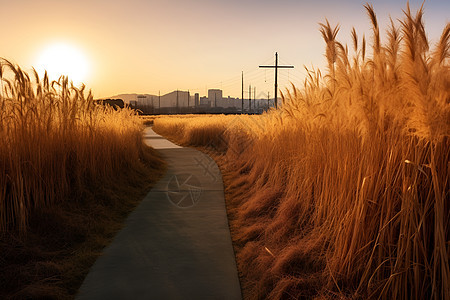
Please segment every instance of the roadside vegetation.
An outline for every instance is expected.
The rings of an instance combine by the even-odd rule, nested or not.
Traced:
[[[365,5],[372,27],[371,37],[360,36],[352,29],[353,44],[348,47],[337,41],[338,27],[333,27],[326,21],[319,29],[326,43],[327,71],[308,70],[308,76],[302,86],[294,86],[284,93],[282,107],[259,116],[211,116],[184,118],[159,118],[154,120],[154,130],[182,144],[208,149],[214,156],[222,169],[230,224],[244,295],[247,299],[284,299],[297,298],[336,299],[450,299],[450,223],[449,157],[450,153],[450,23],[444,28],[440,41],[435,45],[429,45],[423,22],[423,10],[412,13],[408,6],[401,21],[389,23],[384,42],[372,5]]]
[[[92,264],[120,227],[128,213],[135,207],[162,173],[164,165],[157,153],[142,143],[142,122],[134,111],[126,108],[120,109],[95,104],[90,93],[85,92],[85,87],[75,88],[65,76],[56,81],[50,81],[46,74],[42,79],[35,73],[30,75],[5,59],[0,60],[0,285],[0,299],[26,299],[33,298],[58,299],[73,298]]]

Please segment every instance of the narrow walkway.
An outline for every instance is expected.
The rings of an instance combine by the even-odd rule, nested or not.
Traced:
[[[232,246],[225,206],[222,178],[220,171],[214,161],[208,156],[194,149],[177,146],[153,132],[152,128],[147,128],[144,133],[145,142],[159,151],[168,163],[168,171],[149,193],[142,202],[129,216],[124,227],[117,235],[112,243],[107,247],[91,269],[80,289],[76,299],[241,299],[241,294],[234,254]]]

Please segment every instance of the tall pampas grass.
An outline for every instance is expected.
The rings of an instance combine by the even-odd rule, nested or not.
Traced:
[[[61,77],[56,81],[50,81],[46,73],[41,79],[35,70],[31,76],[15,64],[0,58],[0,231],[17,230],[26,233],[28,218],[31,211],[44,207],[49,207],[65,200],[70,193],[82,193],[86,186],[98,184],[112,177],[114,173],[135,165],[142,156],[141,124],[134,112],[128,109],[116,110],[95,104],[91,92],[87,92],[84,86],[77,88],[70,83],[67,77]]]
[[[367,4],[365,8],[372,26],[370,44],[366,43],[365,35],[360,39],[355,28],[351,32],[354,56],[350,56],[348,48],[337,40],[339,26],[331,26],[328,21],[320,24],[320,32],[326,44],[325,53],[329,70],[323,77],[320,70],[310,69],[301,90],[295,86],[283,93],[283,107],[260,116],[181,119],[155,119],[155,129],[170,134],[174,128],[182,128],[173,137],[186,144],[202,145],[221,135],[227,146],[216,157],[223,171],[230,222],[245,297],[249,299],[332,298],[393,299],[449,299],[450,209],[449,205],[450,109],[449,23],[445,27],[437,45],[430,47],[423,22],[423,6],[414,15],[407,5],[403,19],[397,22],[391,20],[383,43],[377,17],[372,6]],[[217,128],[192,144],[191,136],[207,130],[201,127]],[[247,125],[232,129],[237,122]]]

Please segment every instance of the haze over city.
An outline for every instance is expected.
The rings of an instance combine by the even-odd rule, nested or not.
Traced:
[[[257,87],[257,93],[273,92],[273,70],[257,69],[260,64],[273,64],[275,51],[279,52],[281,64],[295,65],[295,69],[280,71],[279,84],[281,89],[288,87],[290,82],[300,85],[305,73],[303,66],[325,68],[325,45],[319,32],[319,23],[328,18],[332,26],[340,24],[338,40],[350,44],[350,29],[355,26],[361,39],[364,32],[370,40],[370,22],[363,7],[364,1],[299,1],[287,0],[277,1],[235,0],[229,1],[207,0],[185,1],[161,1],[155,0],[107,1],[101,0],[57,1],[53,0],[35,1],[28,0],[14,1],[1,1],[0,16],[4,25],[0,42],[1,56],[29,70],[33,66],[42,73],[43,69],[54,70],[54,77],[60,72],[66,72],[75,83],[84,82],[93,92],[95,97],[106,97],[122,93],[138,93],[163,94],[178,89],[206,95],[208,89],[215,88],[222,89],[225,96],[241,97],[241,72],[244,71],[245,91],[251,85]],[[442,29],[449,20],[450,2],[437,0],[425,1],[425,24],[432,46],[438,41]],[[389,15],[395,20],[402,17],[402,11],[406,6],[406,1],[372,1],[382,32],[387,28]],[[413,11],[420,7],[422,1],[409,1]]]

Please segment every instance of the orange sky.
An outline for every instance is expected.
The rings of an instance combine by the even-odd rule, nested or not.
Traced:
[[[86,0],[69,1],[43,0],[0,0],[0,19],[2,23],[2,32],[0,40],[0,56],[19,64],[26,69],[36,65],[42,52],[54,43],[64,43],[78,49],[87,60],[90,70],[84,80],[96,97],[106,97],[121,93],[165,93],[177,89],[206,94],[207,88],[222,88],[225,95],[241,97],[241,71],[244,71],[246,93],[250,84],[257,88],[257,95],[273,93],[273,71],[258,69],[259,64],[273,64],[275,50],[279,52],[281,63],[296,65],[294,70],[279,72],[280,88],[286,87],[289,81],[300,84],[305,73],[302,65],[324,67],[324,44],[318,30],[318,23],[328,18],[332,24],[341,24],[338,40],[348,42],[352,26],[356,27],[358,33],[370,36],[370,25],[363,6],[365,1],[348,0],[344,1],[254,0],[130,0],[126,1]],[[445,25],[449,20],[450,0],[428,0],[425,5],[425,24],[430,40],[435,43]],[[389,15],[395,19],[401,17],[407,1],[381,1],[372,1],[384,33]],[[418,8],[422,1],[410,1],[413,10]]]

